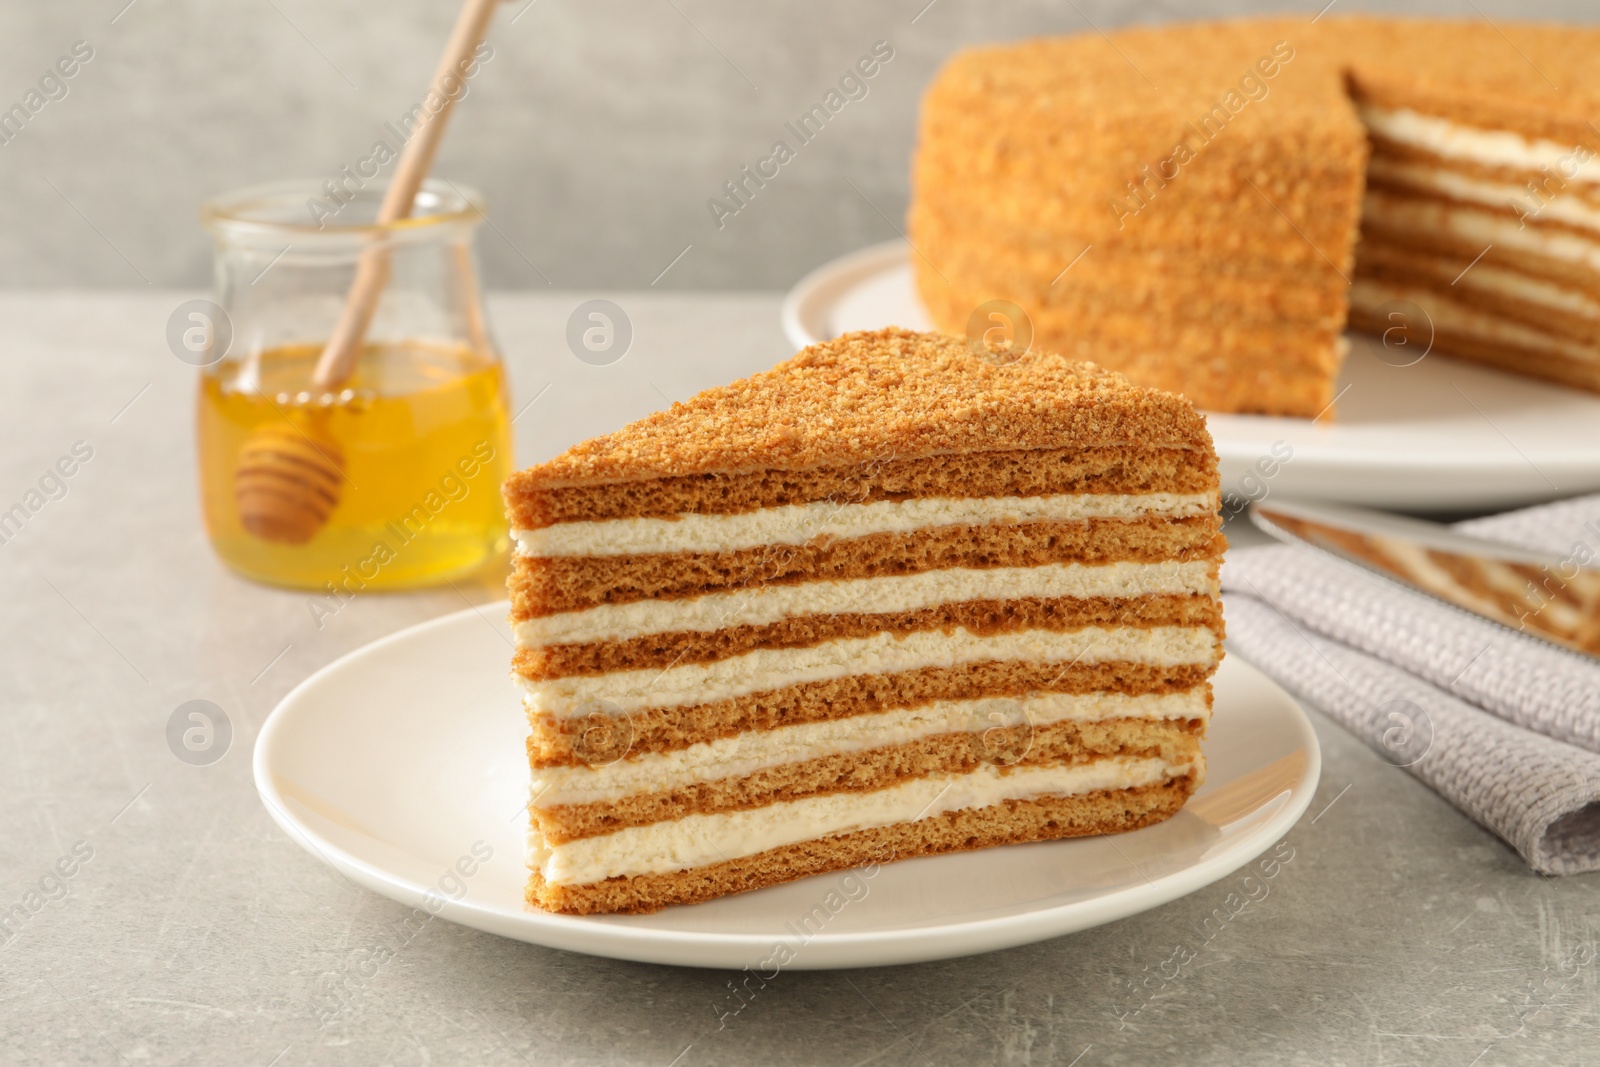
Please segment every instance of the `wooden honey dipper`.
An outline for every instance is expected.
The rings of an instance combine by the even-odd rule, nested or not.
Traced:
[[[235,499],[241,525],[249,533],[264,540],[291,545],[307,543],[324,526],[339,502],[346,479],[344,451],[325,429],[325,412],[315,410],[310,416],[260,428],[243,443],[235,473]],[[498,0],[466,0],[429,88],[443,99],[440,106],[405,145],[374,223],[381,228],[408,217],[434,159],[456,99],[464,93],[446,91],[452,76],[459,84],[486,32]],[[363,252],[339,319],[320,356],[312,376],[311,389],[319,395],[335,391],[351,376],[378,302],[390,276],[389,248],[379,241]]]

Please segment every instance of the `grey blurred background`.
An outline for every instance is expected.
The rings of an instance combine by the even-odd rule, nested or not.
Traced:
[[[491,287],[763,289],[784,287],[831,257],[896,235],[907,201],[907,170],[919,94],[945,56],[967,43],[1222,15],[1291,10],[1315,14],[1327,4],[1234,0],[1182,3],[1171,0],[832,0],[779,3],[706,0],[505,0],[491,35],[494,51],[456,115],[435,172],[486,192],[494,227],[483,231],[480,250]],[[88,41],[94,57],[0,149],[0,286],[201,287],[209,280],[210,244],[195,218],[201,200],[237,186],[290,177],[329,178],[368,153],[384,127],[416,103],[459,7],[455,0],[9,0],[0,7],[0,112],[19,102],[75,41]],[[790,122],[820,99],[879,40],[890,42],[895,56],[795,159],[719,229],[705,202],[743,167],[765,156]],[[1335,0],[1333,9],[1592,21],[1600,14],[1593,0],[1456,0],[1379,4]]]

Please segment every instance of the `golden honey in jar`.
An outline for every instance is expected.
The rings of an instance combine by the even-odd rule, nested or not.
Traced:
[[[472,269],[469,239],[482,208],[458,186],[428,184],[419,196],[415,217],[389,228],[369,224],[377,203],[350,203],[342,225],[315,226],[305,212],[306,190],[293,184],[248,190],[208,205],[206,220],[218,242],[214,345],[226,352],[205,364],[198,392],[197,441],[203,511],[213,547],[222,561],[253,580],[344,595],[373,590],[418,587],[466,576],[503,557],[509,540],[499,486],[513,466],[503,364],[489,338]],[[389,258],[390,277],[350,376],[330,389],[313,388],[313,375],[361,254],[376,243]]]
[[[354,372],[337,394],[314,395],[304,389],[321,349],[296,345],[261,353],[253,366],[242,363],[234,374],[204,377],[200,395],[201,477],[207,524],[217,553],[238,571],[263,581],[314,588],[332,581],[338,589],[401,587],[438,582],[476,570],[506,549],[506,523],[498,488],[509,470],[510,449],[502,369],[498,361],[467,348],[400,343],[365,346]],[[302,545],[266,538],[246,528],[239,507],[240,464],[251,439],[274,427],[338,444],[344,483],[320,528]]]

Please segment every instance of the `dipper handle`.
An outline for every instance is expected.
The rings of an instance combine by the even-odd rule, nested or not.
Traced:
[[[387,225],[409,216],[416,197],[432,165],[463,80],[463,72],[471,63],[475,52],[485,36],[498,0],[466,0],[423,102],[424,122],[404,147],[375,221],[379,225]],[[381,242],[362,253],[344,307],[316,365],[312,381],[314,389],[327,392],[340,386],[351,374],[376,307],[390,275],[389,250]],[[447,80],[454,77],[458,90],[453,93],[446,89]],[[436,97],[441,101],[437,109],[429,108],[428,101]]]

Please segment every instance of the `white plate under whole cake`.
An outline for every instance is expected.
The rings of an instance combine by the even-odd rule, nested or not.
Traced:
[[[1600,396],[1507,374],[1431,353],[1408,366],[1373,339],[1350,334],[1351,349],[1340,382],[1336,420],[1210,413],[1206,416],[1221,460],[1224,492],[1250,499],[1278,493],[1407,510],[1462,511],[1498,509],[1600,490]],[[913,289],[908,245],[896,240],[837,259],[806,276],[788,293],[781,315],[786,336],[798,348],[851,331],[894,325],[925,330],[932,326]]]
[[[1181,812],[1165,822],[1123,835],[1009,846],[969,853],[913,859],[868,871],[843,871],[650,915],[581,917],[548,913],[525,904],[526,720],[508,674],[511,646],[504,602],[448,615],[370,644],[313,675],[281,701],[261,730],[253,753],[256,785],[273,819],[309,852],[360,884],[419,910],[417,922],[435,916],[507,937],[600,956],[678,965],[771,970],[780,942],[793,953],[785,968],[810,969],[887,965],[967,955],[1063,935],[1147,910],[1220,880],[1272,848],[1304,812],[1319,782],[1320,754],[1312,726],[1294,700],[1257,670],[1231,656],[1221,666],[1206,751],[1208,780]]]

